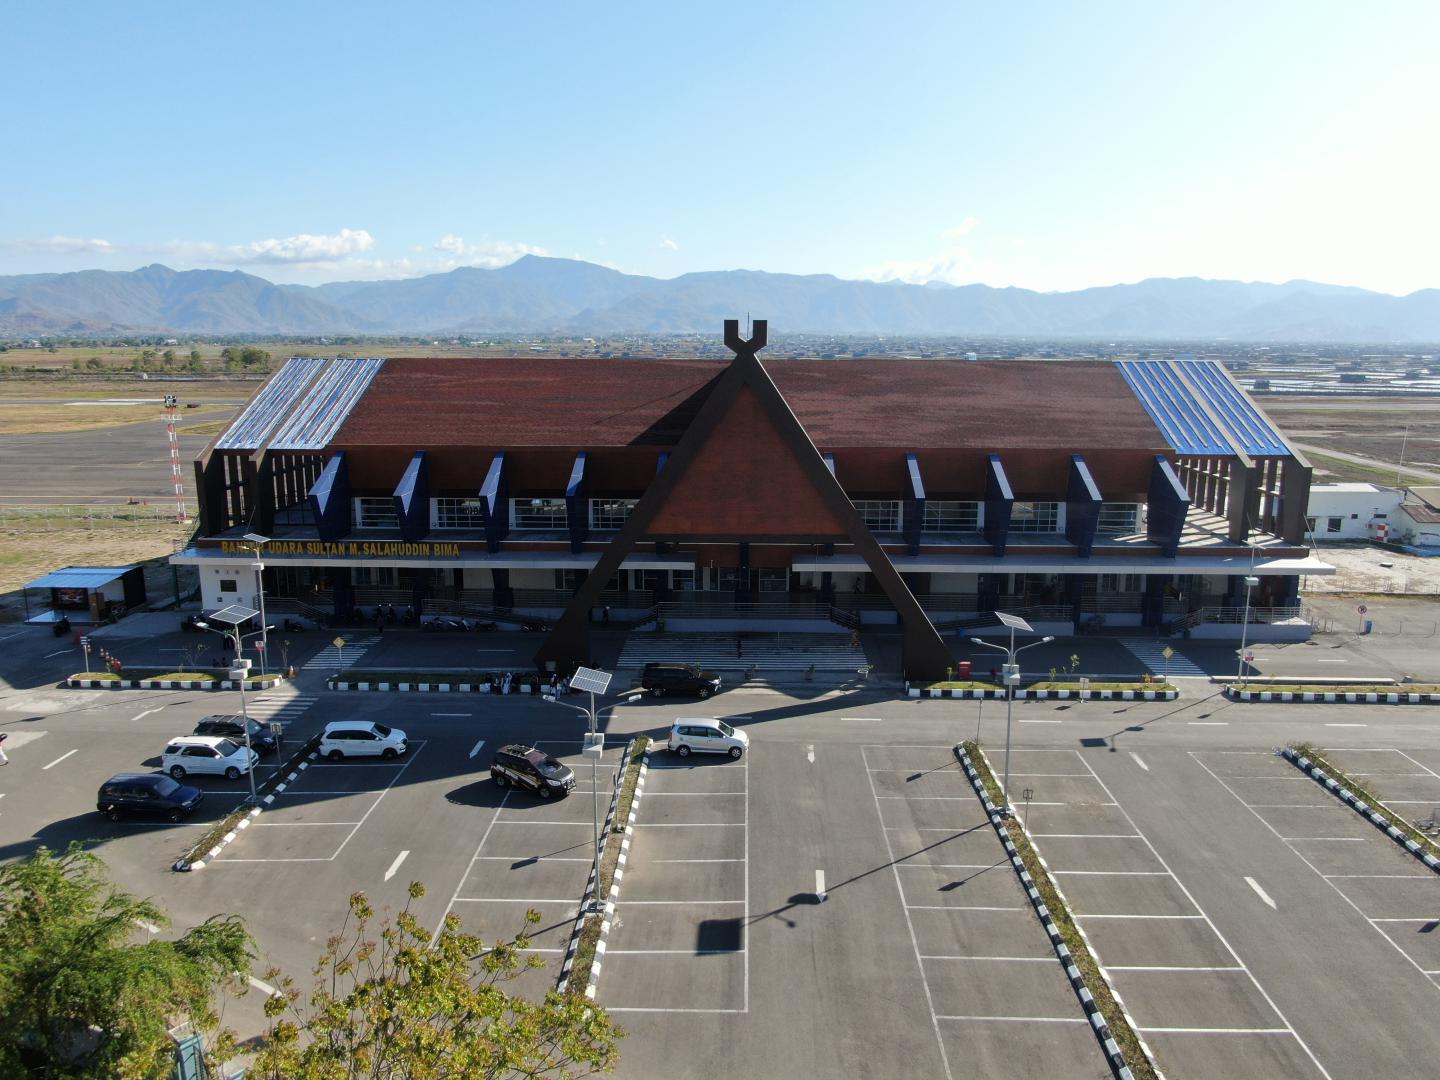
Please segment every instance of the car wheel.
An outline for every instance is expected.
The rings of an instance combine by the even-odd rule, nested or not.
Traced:
[[[184,811],[176,809],[169,812],[167,816],[169,821],[173,823],[179,823],[185,816]]]
[[[392,747],[388,747],[382,753],[382,758],[386,760],[393,760],[397,758],[398,754],[396,750]]]
[[[237,780],[241,774],[240,770],[237,767],[231,766],[226,768],[224,775],[227,780]]]
[[[182,780],[186,774],[186,770],[180,765],[176,764],[169,769],[169,774],[174,780]]]
[[[121,820],[122,815],[119,809],[113,807],[108,809],[107,809],[105,817],[112,822],[117,822]]]
[[[691,751],[689,747],[683,744],[676,748],[676,752],[680,757],[684,758],[689,756]]]
[[[733,759],[738,759],[742,757],[743,749],[738,746],[732,746],[729,751],[729,756]]]
[[[548,786],[542,785],[536,789],[536,794],[542,799],[549,800],[552,796],[552,791]]]
[[[702,700],[706,699],[712,695],[713,688],[706,686],[698,689],[698,697]]]
[[[501,788],[505,788],[509,786],[509,780],[504,774],[495,774],[492,778],[496,786]]]
[[[337,748],[330,750],[327,756],[331,762],[338,762],[342,760],[344,756],[343,751]]]
[[[658,698],[663,696],[664,692],[663,688],[659,687],[652,687],[649,691],[650,696],[653,697]]]

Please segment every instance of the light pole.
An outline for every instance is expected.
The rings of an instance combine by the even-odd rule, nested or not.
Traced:
[[[1008,646],[995,644],[976,638],[968,639],[977,644],[1004,652],[1008,656],[1004,671],[1004,680],[1006,688],[1006,757],[1002,791],[1005,801],[1003,812],[1007,817],[1010,813],[1009,790],[1011,758],[1013,698],[1014,688],[1020,682],[1020,672],[1016,657],[1020,651],[1053,641],[1054,637],[1050,635],[1045,636],[1039,641],[1016,648],[1015,635],[1017,629],[1027,633],[1035,633],[1027,621],[1019,617],[995,611],[996,618],[1010,630],[1010,642]]]
[[[240,628],[259,613],[239,605],[231,605],[212,614],[208,621],[197,621],[195,625],[203,629],[218,633],[233,640],[236,657],[235,666],[229,674],[236,680],[239,689],[246,748],[251,754],[250,766],[247,771],[252,806],[258,803],[255,779],[255,766],[256,758],[253,750],[245,691],[245,683],[249,662],[243,658],[243,641],[246,636],[253,637],[265,634],[269,628],[262,625],[262,629],[249,635],[242,635]]]
[[[599,826],[597,764],[604,750],[603,736],[598,730],[595,695],[606,693],[613,674],[592,668],[578,667],[568,682],[571,688],[589,692],[589,708],[580,710],[587,713],[589,725],[583,753],[590,759],[592,782],[592,805],[594,836],[593,865],[593,878],[596,890],[592,897],[592,905],[596,911],[603,909],[603,901],[599,894],[601,843]]]
[[[1245,602],[1242,617],[1242,631],[1237,672],[1237,681],[1244,685],[1246,663],[1245,659],[1251,589],[1259,584],[1258,576],[1248,575],[1243,579],[1246,587]]]
[[[255,548],[256,560],[255,565],[259,611],[262,628],[260,655],[262,676],[266,674],[266,655],[268,651],[268,638],[265,612],[263,574],[264,566],[261,556],[261,548],[271,539],[257,533],[248,533],[241,537]]]

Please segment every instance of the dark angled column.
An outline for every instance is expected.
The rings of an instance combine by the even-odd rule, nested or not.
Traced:
[[[488,551],[499,552],[500,544],[509,531],[508,465],[505,452],[501,451],[494,456],[479,493]]]
[[[917,456],[913,453],[906,453],[907,479],[906,497],[902,508],[904,537],[911,556],[918,555],[923,527],[926,501],[926,496]]]
[[[1082,558],[1090,558],[1097,530],[1102,502],[1101,495],[1086,464],[1080,455],[1072,455],[1067,486],[1065,538],[1077,548],[1077,555]]]
[[[588,457],[587,452],[581,450],[576,456],[566,488],[566,515],[572,553],[580,553],[589,530],[588,507],[588,481],[586,469]]]
[[[345,451],[339,451],[331,457],[308,496],[319,539],[327,541],[339,540],[349,533],[351,518],[351,495]],[[348,587],[348,570],[345,575]]]
[[[671,546],[668,542],[656,540],[654,544],[654,549],[656,556],[670,554]],[[656,472],[657,477],[663,471],[670,457],[669,452],[661,453],[658,458]]]
[[[428,469],[425,451],[417,451],[413,456],[393,494],[396,515],[402,538],[407,541],[420,541],[429,533],[429,508]]]
[[[992,545],[994,555],[1001,558],[1005,555],[1014,500],[1013,491],[998,454],[990,454],[987,460],[984,535]]]
[[[1236,456],[1229,459],[1229,476],[1226,514],[1228,521],[1228,539],[1234,543],[1246,543],[1257,522],[1260,495],[1258,482],[1259,470],[1255,463],[1246,458]]]
[[[1161,546],[1161,554],[1169,559],[1176,557],[1191,499],[1166,457],[1157,455],[1154,460],[1148,494],[1147,540]]]
[[[1312,467],[1303,460],[1294,457],[1283,460],[1280,487],[1279,532],[1287,543],[1303,546],[1306,542],[1306,514],[1313,473]]]
[[[1164,622],[1164,601],[1167,587],[1170,583],[1172,577],[1166,573],[1157,575],[1147,575],[1145,579],[1145,589],[1142,600],[1142,625],[1146,627],[1158,627]]]

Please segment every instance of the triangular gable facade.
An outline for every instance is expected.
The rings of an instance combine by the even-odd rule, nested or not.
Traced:
[[[536,662],[566,671],[589,660],[589,613],[627,555],[643,540],[719,539],[740,542],[782,539],[853,544],[900,615],[904,633],[903,667],[909,678],[940,678],[954,662],[937,631],[833,475],[755,354],[766,344],[767,322],[757,319],[751,339],[740,340],[737,320],[725,321],[725,342],[736,354],[662,469],[612,540],[537,653]]]

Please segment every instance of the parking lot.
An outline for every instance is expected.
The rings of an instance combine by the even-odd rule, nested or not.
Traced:
[[[1212,1077],[1239,1070],[1256,1080],[1326,1075],[1272,999],[1078,750],[1015,750],[1011,767],[1011,788],[1029,832],[1138,1031],[1170,1077]],[[997,773],[1004,771],[1004,753],[990,755]]]
[[[743,1013],[748,1011],[749,759],[732,760],[697,754],[684,760],[662,750],[652,755],[606,953],[598,999],[610,1010],[626,1013]]]
[[[861,752],[905,919],[948,1076],[1109,1077],[1110,1073],[1089,1023],[981,805],[948,746],[864,746]]]
[[[491,942],[510,939],[525,929],[525,912],[535,909],[541,916],[539,924],[528,928],[532,951],[546,961],[545,968],[525,973],[517,985],[521,991],[537,998],[557,984],[566,947],[575,923],[592,865],[594,792],[599,791],[599,811],[602,827],[623,746],[607,747],[592,787],[590,763],[582,758],[580,740],[538,740],[534,745],[558,758],[576,772],[576,787],[567,797],[545,800],[515,788],[499,789],[489,780],[488,769],[476,779],[476,804],[487,809],[473,827],[480,829],[478,841],[445,910],[456,912],[464,930]]]

